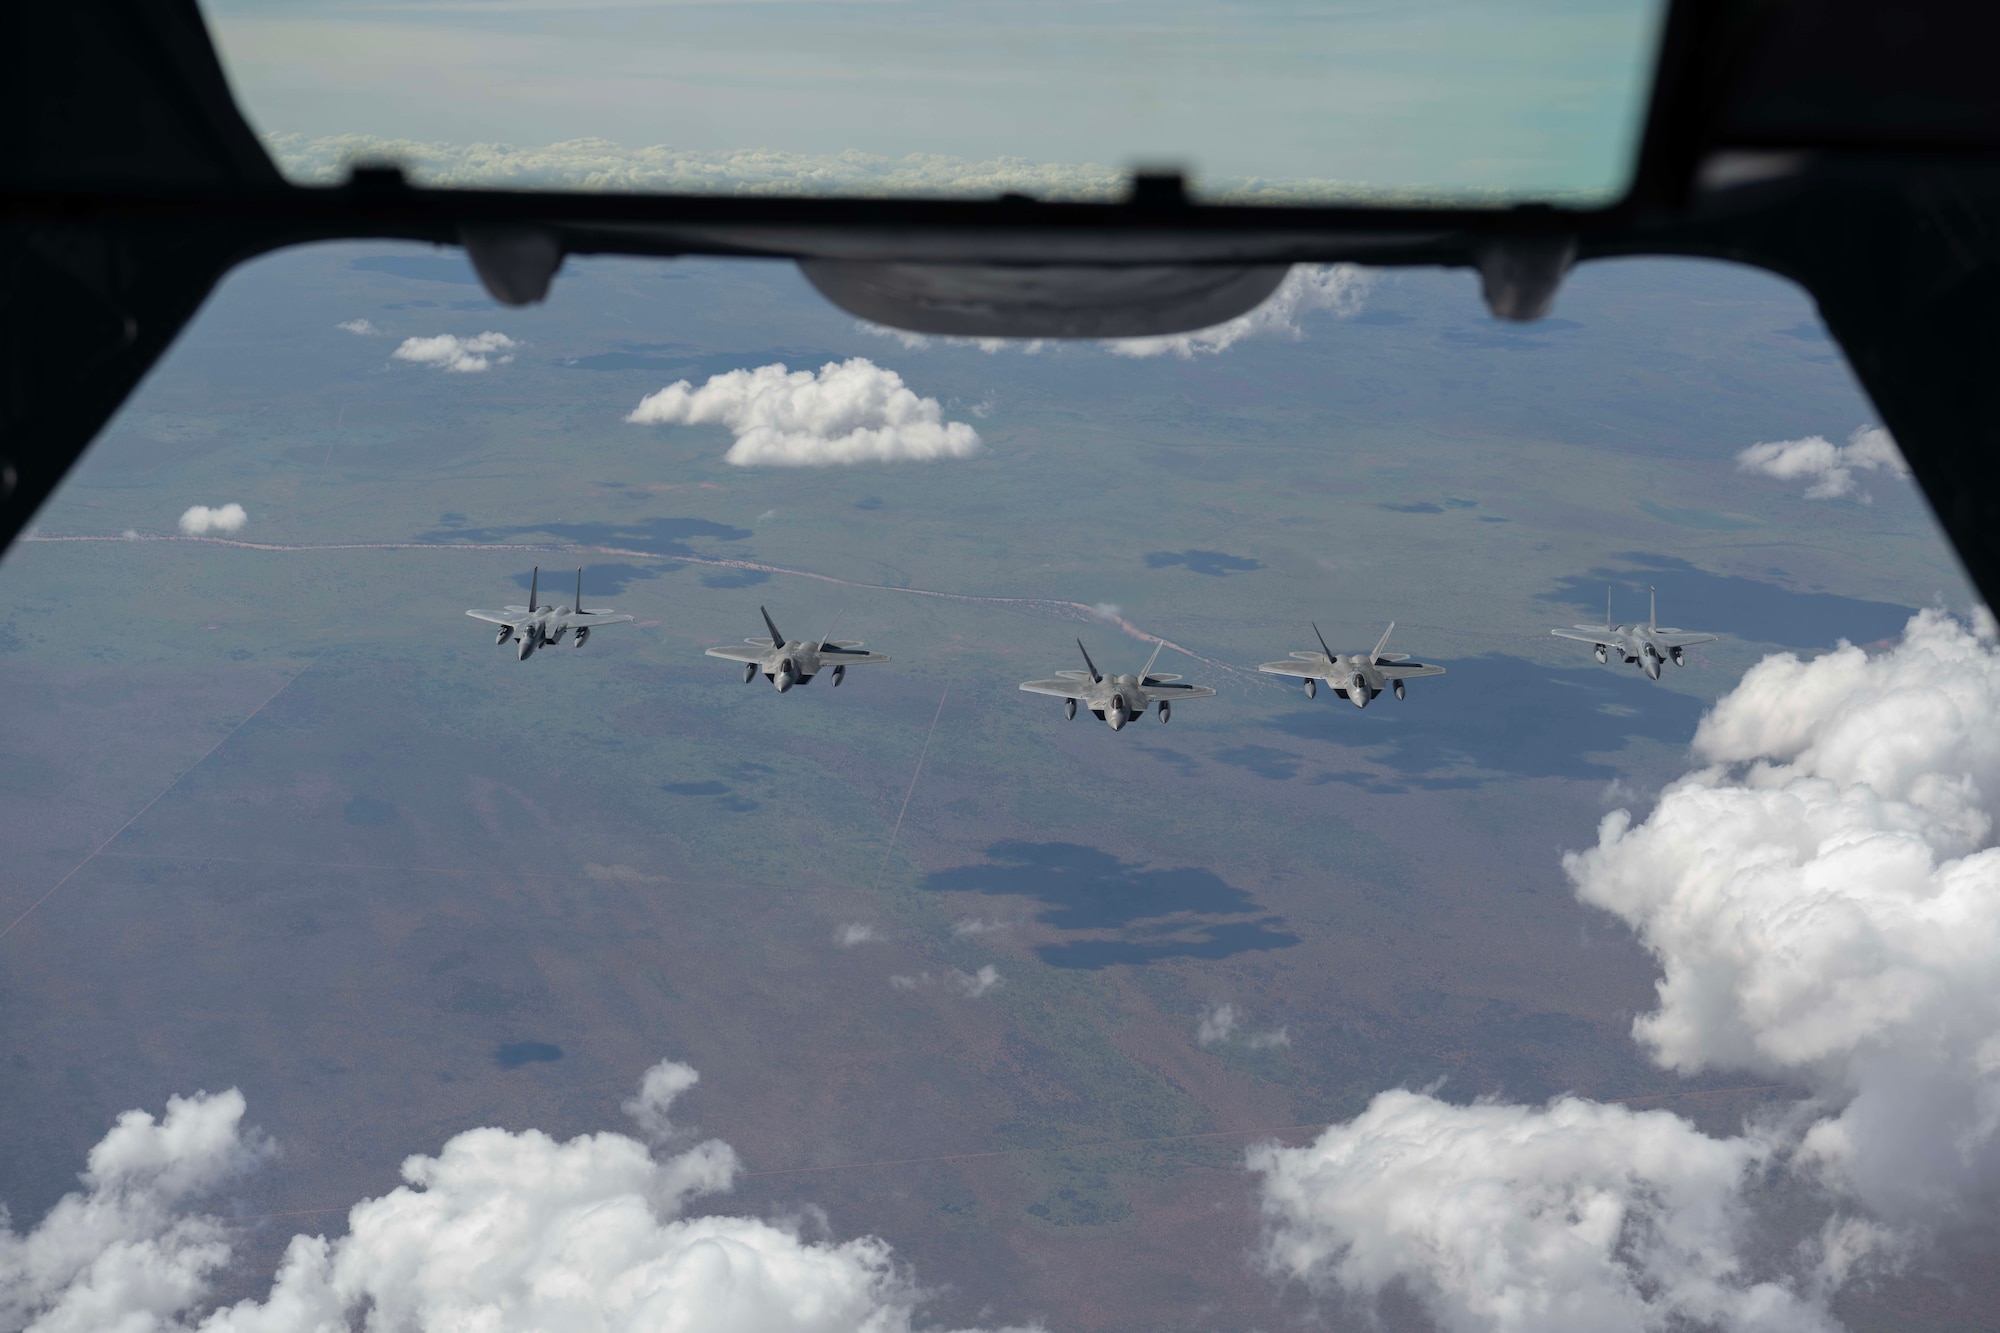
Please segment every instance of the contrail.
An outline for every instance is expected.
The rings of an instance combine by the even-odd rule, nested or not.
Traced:
[[[265,709],[318,661],[316,657],[295,673],[255,709],[243,718],[207,751],[93,849],[45,893],[0,931],[0,941],[49,899],[111,844]]]
[[[932,739],[948,694],[948,689],[941,696],[940,701],[925,739],[899,814],[877,875],[876,887],[879,887],[909,805]]]

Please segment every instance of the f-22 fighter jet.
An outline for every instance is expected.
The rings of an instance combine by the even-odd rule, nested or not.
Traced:
[[[1407,655],[1383,653],[1395,625],[1392,621],[1371,654],[1333,654],[1314,622],[1313,627],[1323,652],[1292,652],[1288,661],[1261,664],[1259,671],[1303,678],[1307,697],[1315,697],[1318,682],[1325,681],[1333,692],[1361,709],[1389,687],[1398,700],[1405,698],[1405,679],[1446,674],[1444,667],[1413,662]]]
[[[1064,698],[1067,718],[1074,719],[1079,702],[1116,732],[1133,719],[1145,714],[1150,704],[1157,701],[1160,722],[1170,721],[1172,704],[1175,700],[1215,696],[1216,691],[1209,687],[1182,683],[1178,675],[1151,672],[1163,644],[1157,645],[1145,668],[1136,675],[1105,675],[1099,672],[1080,640],[1077,642],[1088,671],[1058,670],[1056,679],[1021,683],[1020,690]]]
[[[822,669],[831,668],[833,687],[839,687],[849,666],[891,661],[887,654],[866,651],[860,641],[832,641],[829,636],[817,641],[788,640],[776,627],[767,609],[759,606],[769,633],[768,639],[759,638],[747,639],[743,647],[728,646],[707,649],[707,656],[744,663],[744,683],[751,683],[761,671],[781,694],[796,685],[807,685]]]
[[[499,611],[467,610],[466,615],[500,626],[495,645],[505,644],[510,638],[518,640],[518,660],[525,661],[538,647],[555,646],[573,632],[573,645],[581,649],[593,628],[609,624],[632,622],[634,616],[606,611],[585,611],[581,603],[582,568],[578,570],[576,600],[571,606],[557,606],[540,604],[538,593],[539,570],[537,566],[531,576],[530,601],[528,606],[510,605]]]
[[[1611,620],[1611,589],[1607,586],[1607,607],[1605,626],[1577,625],[1570,630],[1557,628],[1550,631],[1555,636],[1592,644],[1598,663],[1606,663],[1610,652],[1617,652],[1625,663],[1638,665],[1653,680],[1659,680],[1664,662],[1671,659],[1677,667],[1685,665],[1683,649],[1692,645],[1718,641],[1718,636],[1657,626],[1657,598],[1655,589],[1649,588],[1650,601],[1649,620],[1645,625],[1614,625]]]

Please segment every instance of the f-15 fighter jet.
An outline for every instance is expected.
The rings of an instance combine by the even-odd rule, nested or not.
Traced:
[[[1388,687],[1399,701],[1405,697],[1405,681],[1411,678],[1446,674],[1444,667],[1413,662],[1407,655],[1383,653],[1395,625],[1392,621],[1371,654],[1334,655],[1314,623],[1313,627],[1322,652],[1291,652],[1288,661],[1265,663],[1258,668],[1262,672],[1303,678],[1307,697],[1315,697],[1319,681],[1325,681],[1334,693],[1352,702],[1357,708],[1364,707]]]
[[[1150,704],[1157,701],[1160,722],[1169,722],[1173,701],[1214,696],[1217,692],[1209,687],[1182,683],[1178,675],[1153,673],[1152,669],[1163,645],[1157,645],[1143,671],[1135,675],[1105,675],[1100,673],[1079,639],[1078,645],[1086,664],[1087,671],[1058,670],[1056,679],[1021,683],[1020,690],[1064,698],[1066,717],[1074,720],[1079,703],[1114,730],[1121,730],[1128,721],[1145,714]]]
[[[745,640],[745,647],[726,646],[707,649],[707,656],[744,663],[744,683],[750,683],[761,672],[781,694],[796,685],[806,685],[823,669],[832,668],[832,686],[839,687],[849,666],[891,661],[887,654],[866,651],[860,641],[835,641],[826,636],[817,641],[788,640],[776,627],[766,609],[759,606],[770,636]]]
[[[1554,636],[1592,644],[1598,663],[1607,663],[1610,652],[1616,652],[1626,664],[1636,664],[1653,680],[1659,680],[1665,660],[1672,660],[1677,667],[1685,665],[1683,649],[1693,645],[1718,641],[1718,636],[1657,626],[1657,598],[1655,589],[1649,588],[1650,602],[1648,623],[1641,625],[1613,624],[1611,620],[1611,590],[1608,586],[1606,620],[1604,626],[1578,625],[1568,630],[1558,628],[1551,631]]]
[[[631,622],[635,617],[606,610],[585,611],[581,603],[582,568],[578,570],[576,599],[572,605],[556,606],[540,604],[538,594],[539,570],[537,566],[531,578],[530,601],[528,606],[510,605],[499,611],[467,610],[466,615],[500,626],[495,645],[505,644],[510,638],[518,641],[518,660],[526,660],[537,648],[555,646],[573,632],[573,645],[581,649],[594,628],[610,624]]]

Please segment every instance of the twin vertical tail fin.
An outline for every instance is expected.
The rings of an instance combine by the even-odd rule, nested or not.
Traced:
[[[1612,589],[1611,585],[1607,585],[1607,598],[1605,624],[1607,631],[1614,628],[1612,621]]]
[[[1649,610],[1649,629],[1657,630],[1657,589],[1649,586],[1650,605]]]
[[[782,650],[786,645],[786,641],[775,625],[766,608],[760,606],[760,610],[769,631],[773,647]]]
[[[1316,622],[1310,622],[1313,627],[1316,637],[1320,643],[1324,654],[1331,664],[1335,656],[1324,639],[1323,635],[1318,629]]]
[[[1078,645],[1085,661],[1093,683],[1099,683],[1104,679],[1095,666],[1081,640],[1077,639]]]
[[[575,598],[572,609],[574,613],[580,616],[584,613],[581,598],[581,590],[583,570],[580,566],[577,572],[577,585]]]
[[[1149,679],[1154,665],[1160,653],[1164,647],[1164,641],[1159,641],[1141,673],[1139,679],[1142,686],[1146,684]]]
[[[529,613],[534,613],[539,610],[538,597],[538,580],[539,570],[537,565],[531,576],[531,583],[529,603]]]
[[[1371,666],[1377,664],[1395,627],[1395,622],[1391,622],[1370,655],[1369,662]]]

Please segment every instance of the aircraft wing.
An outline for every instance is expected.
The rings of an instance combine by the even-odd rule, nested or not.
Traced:
[[[1621,641],[1610,634],[1599,632],[1581,633],[1557,628],[1551,630],[1552,635],[1575,641],[1602,646],[1613,646]]]
[[[1377,666],[1376,671],[1386,680],[1407,679],[1445,674],[1447,670],[1443,666],[1428,665],[1417,663],[1398,664],[1394,663],[1382,663]]]
[[[1306,678],[1323,678],[1326,671],[1331,670],[1329,665],[1317,662],[1290,660],[1291,661],[1264,663],[1257,668],[1260,672]]]
[[[1217,691],[1211,687],[1182,683],[1155,683],[1141,687],[1149,700],[1168,701],[1215,696]]]
[[[567,618],[569,623],[576,626],[594,627],[611,624],[633,622],[634,616],[627,614],[616,614],[605,612],[586,611],[581,613],[573,613]]]
[[[820,654],[822,666],[848,666],[891,661],[890,655],[883,653],[848,649],[829,653],[823,649]]]
[[[527,614],[523,611],[516,614],[476,609],[466,611],[467,616],[495,624],[516,624],[520,614]],[[511,612],[517,609],[509,608]]]
[[[749,645],[712,647],[706,650],[706,655],[717,658],[739,662],[763,664],[768,656],[773,650],[767,645],[761,648]]]
[[[1080,687],[1082,682],[1065,679],[1055,679],[1024,682],[1019,686],[1021,690],[1050,696],[1083,700],[1088,696]]]
[[[1093,680],[1089,672],[1074,670],[1059,670],[1056,674],[1058,678],[1071,681],[1088,681]]]
[[[1719,641],[1719,636],[1707,634],[1691,634],[1685,631],[1674,629],[1662,629],[1654,632],[1654,637],[1669,647],[1682,647],[1711,642]]]

